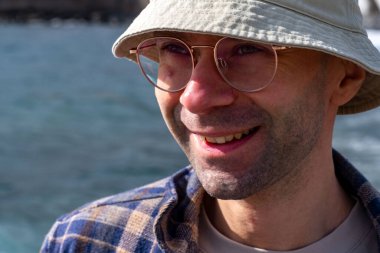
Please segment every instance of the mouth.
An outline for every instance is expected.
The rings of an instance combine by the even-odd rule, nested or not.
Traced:
[[[235,142],[241,141],[251,136],[258,131],[259,127],[254,127],[254,128],[246,130],[232,134],[224,136],[210,137],[212,136],[201,136],[201,139],[207,143],[209,144],[218,145],[229,144]]]

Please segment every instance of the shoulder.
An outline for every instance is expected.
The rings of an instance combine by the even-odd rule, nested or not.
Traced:
[[[142,187],[95,201],[85,205],[70,213],[63,215],[56,221],[48,235],[46,237],[41,252],[76,252],[102,252],[108,250],[117,250],[121,246],[124,250],[127,246],[131,253],[143,240],[145,247],[151,247],[155,239],[153,233],[154,222],[161,208],[168,204],[169,200],[175,195],[175,185],[177,180],[186,180],[187,175],[191,173],[189,168],[185,168],[172,176]],[[123,245],[125,240],[128,240],[128,244]],[[74,251],[69,250],[67,247],[74,249]]]
[[[380,236],[380,194],[378,191],[362,173],[358,170],[345,158],[334,149],[333,154],[336,175],[340,183],[346,192],[350,195],[356,198],[366,210],[368,216],[371,220],[373,225]]]

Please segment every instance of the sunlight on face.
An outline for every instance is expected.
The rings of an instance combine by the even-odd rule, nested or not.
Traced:
[[[195,69],[191,80],[185,90],[177,93],[168,93],[156,89],[156,96],[165,120],[171,132],[186,154],[195,170],[203,186],[210,195],[223,199],[241,199],[258,192],[291,175],[296,176],[301,169],[300,165],[317,146],[322,136],[327,130],[324,125],[328,100],[325,91],[327,84],[326,72],[328,64],[324,60],[324,54],[300,49],[293,49],[279,55],[279,68],[276,76],[271,85],[262,91],[254,93],[247,93],[233,90],[233,100],[222,97],[232,90],[218,75],[215,69]],[[215,139],[226,140],[223,136],[238,135],[240,131],[249,133],[242,140],[221,144],[209,144],[203,136],[211,136]],[[198,38],[201,43],[215,38],[203,35]],[[199,103],[208,108],[194,112],[195,105],[199,110]],[[206,63],[201,67],[207,67],[213,65]],[[189,98],[182,98],[185,92]]]

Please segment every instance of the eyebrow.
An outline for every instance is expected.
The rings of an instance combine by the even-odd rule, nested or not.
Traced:
[[[196,43],[200,40],[196,37],[200,36],[203,37],[207,37],[215,39],[216,41],[224,37],[222,36],[213,35],[207,34],[198,33],[182,32],[171,31],[167,31],[165,32],[158,32],[154,33],[154,36],[159,37],[172,37],[177,38],[184,41],[185,42],[190,44],[192,43]]]

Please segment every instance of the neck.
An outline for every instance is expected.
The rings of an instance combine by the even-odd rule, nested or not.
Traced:
[[[240,200],[223,200],[210,198],[206,199],[206,210],[213,225],[223,234],[231,239],[246,245],[271,250],[285,251],[304,247],[322,238],[341,224],[348,215],[353,205],[352,200],[348,197],[339,184],[335,176],[332,158],[330,152],[330,159],[323,163],[317,161],[318,166],[312,166],[307,169],[307,173],[301,173],[295,177],[293,175],[271,187],[246,199]]]

